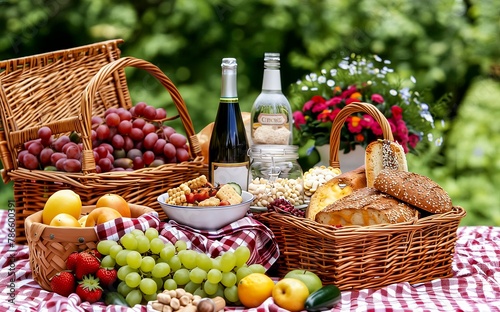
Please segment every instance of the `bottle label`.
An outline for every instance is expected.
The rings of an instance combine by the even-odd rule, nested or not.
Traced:
[[[212,183],[216,185],[219,184],[225,184],[230,182],[234,182],[238,184],[242,189],[246,191],[248,187],[248,178],[249,162],[233,163],[221,163],[213,162],[211,168]]]
[[[287,117],[283,114],[268,114],[262,113],[258,115],[258,120],[261,125],[283,125],[287,123]]]

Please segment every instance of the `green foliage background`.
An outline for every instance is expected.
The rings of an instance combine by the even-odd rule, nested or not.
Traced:
[[[282,82],[285,93],[294,82],[310,71],[317,71],[333,57],[373,53],[392,61],[392,67],[405,77],[415,76],[420,88],[426,89],[432,101],[444,94],[451,94],[451,100],[446,110],[446,121],[436,129],[436,136],[444,136],[442,146],[422,145],[418,155],[409,155],[410,169],[428,175],[449,190],[455,204],[465,207],[468,214],[462,224],[479,224],[500,225],[500,194],[494,190],[500,185],[500,162],[496,155],[500,140],[497,103],[500,94],[499,71],[500,4],[494,0],[443,0],[439,1],[385,0],[227,0],[174,0],[170,1],[92,0],[73,1],[65,0],[5,0],[0,2],[0,59],[4,60],[72,47],[108,39],[123,38],[126,42],[121,48],[124,56],[133,56],[147,60],[159,66],[176,84],[185,100],[197,132],[214,119],[220,90],[220,62],[223,57],[232,56],[238,58],[239,68],[238,85],[242,111],[249,111],[261,88],[263,52],[280,51],[282,59]],[[134,101],[145,101],[156,106],[165,106],[170,97],[158,84],[152,84],[147,72],[127,71],[129,87]],[[9,185],[1,188],[2,204],[13,194]]]

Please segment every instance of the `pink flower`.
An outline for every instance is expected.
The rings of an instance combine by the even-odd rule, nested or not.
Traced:
[[[367,114],[364,114],[362,120],[360,121],[361,125],[365,128],[372,128],[373,124],[376,124],[376,122],[372,116]]]
[[[314,96],[308,101],[304,104],[303,109],[304,112],[309,111],[311,111],[317,103],[324,103],[327,101],[321,96],[318,95]]]
[[[351,85],[353,86],[349,86],[346,90],[342,92],[341,97],[344,98],[349,98],[353,93],[357,92],[357,89],[355,85]]]
[[[300,126],[307,123],[305,117],[302,112],[298,111],[295,111],[293,114],[294,124],[296,128],[300,130]]]
[[[415,148],[419,141],[420,141],[420,137],[418,135],[414,134],[410,134],[408,137],[408,141],[409,145],[413,148]]]
[[[377,122],[375,122],[371,125],[371,129],[374,135],[377,136],[382,136],[383,132],[381,127],[380,126]]]
[[[395,120],[401,120],[403,116],[402,117],[403,110],[402,108],[396,105],[395,105],[391,107],[391,109],[392,115]]]
[[[360,118],[356,116],[352,116],[347,118],[347,124],[348,128],[351,133],[357,133],[361,132],[362,129],[361,118]]]
[[[334,97],[326,101],[327,105],[330,107],[336,106],[337,105],[341,103],[343,99],[341,97],[337,96],[335,97]]]
[[[371,99],[374,102],[378,104],[380,104],[384,102],[385,101],[382,95],[378,94],[374,93],[376,94],[372,94]]]

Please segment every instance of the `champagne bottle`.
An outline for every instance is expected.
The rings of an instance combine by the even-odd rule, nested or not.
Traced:
[[[252,144],[267,144],[288,145],[292,144],[293,137],[292,136],[293,130],[291,105],[282,92],[280,72],[280,53],[264,53],[264,72],[261,92],[253,104],[251,115],[251,140]]]
[[[234,182],[240,185],[243,190],[247,190],[248,180],[249,159],[248,154],[248,144],[245,129],[240,110],[237,92],[237,63],[235,58],[224,58],[221,65],[222,69],[221,94],[220,100],[209,147],[209,173],[211,183],[215,185]]]

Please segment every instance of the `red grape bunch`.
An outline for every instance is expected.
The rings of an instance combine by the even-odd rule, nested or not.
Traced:
[[[189,149],[186,137],[170,126],[164,125],[162,121],[166,118],[166,111],[162,108],[156,108],[141,101],[128,110],[124,108],[110,108],[106,110],[103,117],[97,116],[92,116],[92,144],[94,157],[96,165],[96,172],[123,171],[130,171],[148,167],[154,167],[169,163],[179,163],[190,159]],[[71,172],[81,172],[82,166],[81,160],[83,147],[78,134],[74,132],[69,135],[61,135],[56,139],[49,127],[42,127],[38,132],[38,138],[24,143],[23,148],[18,155],[18,162],[21,167],[32,170],[38,169]]]
[[[164,108],[156,108],[141,101],[130,109],[120,108],[110,108],[105,111],[104,118],[92,116],[92,143],[97,170],[99,172],[135,170],[147,167],[154,167],[169,163],[176,163],[190,160],[190,155],[186,137],[178,132],[173,128],[158,121],[167,117]]]
[[[38,132],[38,138],[24,143],[23,149],[18,155],[18,161],[20,166],[30,170],[41,169],[53,171],[80,172],[81,168],[82,145],[79,141],[79,137],[75,132],[69,135],[63,135],[54,140],[50,127],[41,127]]]

